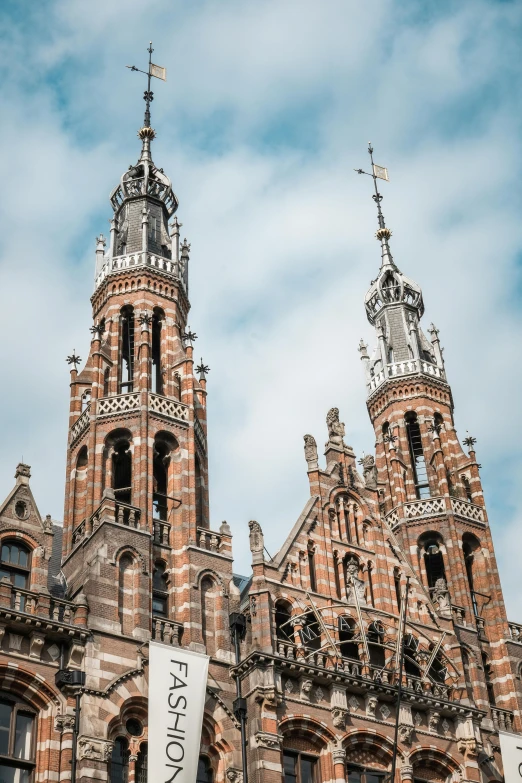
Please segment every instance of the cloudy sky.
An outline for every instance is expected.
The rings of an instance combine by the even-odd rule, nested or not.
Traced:
[[[125,69],[126,64],[146,65],[148,39],[153,39],[155,61],[167,67],[168,83],[156,83],[153,107],[154,160],[169,173],[180,201],[181,232],[191,241],[191,326],[199,335],[195,351],[210,365],[209,388],[212,527],[227,519],[234,531],[237,571],[249,571],[247,523],[253,517],[263,526],[267,548],[272,554],[280,546],[309,496],[302,436],[310,431],[321,445],[326,438],[325,415],[330,406],[339,406],[349,442],[359,455],[374,449],[357,343],[375,340],[364,315],[363,296],[380,263],[369,179],[355,175],[353,168],[367,165],[367,141],[374,142],[376,161],[390,169],[391,182],[383,185],[383,211],[393,232],[392,251],[400,268],[423,285],[427,326],[432,319],[439,328],[455,400],[458,435],[474,434],[510,618],[522,622],[519,564],[522,544],[521,373],[521,166],[522,4],[489,0],[423,2],[419,0],[193,0],[59,0],[34,3],[3,0],[0,30],[3,195],[0,201],[0,256],[3,302],[0,494],[9,492],[16,463],[22,458],[33,466],[32,485],[42,512],[62,519],[69,376],[65,358],[74,347],[84,358],[88,351],[95,234],[108,231],[109,192],[138,154],[144,78]]]

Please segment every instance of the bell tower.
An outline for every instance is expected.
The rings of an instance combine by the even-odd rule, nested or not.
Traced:
[[[375,431],[380,514],[410,556],[412,565],[438,607],[447,606],[469,663],[468,676],[481,681],[481,694],[476,706],[489,711],[490,727],[505,727],[503,709],[517,716],[516,659],[510,657],[509,641],[512,635],[508,625],[474,445],[476,440],[469,436],[463,441],[468,453],[462,449],[455,427],[453,397],[446,375],[438,328],[431,324],[426,335],[420,323],[425,311],[421,287],[401,272],[393,258],[390,247],[391,230],[385,225],[377,179],[388,179],[387,170],[375,165],[371,144],[369,149],[378,215],[377,239],[381,247],[381,266],[365,297],[366,315],[376,334],[376,347],[370,355],[362,339],[359,348],[366,375],[368,412]]]
[[[79,357],[71,355],[71,387],[64,522],[63,569],[72,593],[81,586],[90,606],[90,621],[94,626],[141,639],[170,637],[178,643],[204,645],[199,594],[195,607],[190,595],[203,564],[224,576],[226,585],[231,577],[231,535],[225,523],[217,533],[209,530],[206,388],[207,365],[194,366],[193,345],[196,336],[186,324],[190,307],[188,281],[190,244],[180,241],[180,224],[175,215],[179,204],[167,174],[152,161],[151,146],[156,134],[150,125],[150,94],[147,90],[145,122],[138,133],[142,148],[136,164],[129,166],[110,196],[113,213],[108,249],[103,235],[97,238],[90,352],[83,369],[78,373]],[[120,595],[110,611],[100,586],[106,578],[108,591]],[[214,646],[229,649],[228,628]],[[128,591],[128,606],[121,606],[121,591]],[[125,576],[130,557],[132,577]]]

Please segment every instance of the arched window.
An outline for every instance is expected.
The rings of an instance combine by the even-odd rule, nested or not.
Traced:
[[[23,702],[17,700],[9,694],[0,692],[0,780],[10,783],[28,783],[33,780],[33,771],[35,767],[35,751],[36,739],[35,735],[36,717],[33,711]]]
[[[152,604],[153,614],[168,617],[168,588],[167,584],[168,576],[166,573],[166,569],[165,564],[160,561],[155,563],[153,574],[153,600]]]
[[[147,783],[148,750],[148,746],[147,743],[142,743],[139,750],[136,762],[135,775],[135,779],[136,783]]]
[[[91,400],[91,391],[92,390],[89,389],[85,390],[81,397],[81,411],[83,412],[87,409],[90,404]]]
[[[116,499],[123,503],[130,504],[132,497],[132,459],[131,446],[129,438],[122,436],[115,441],[112,454],[112,486]]]
[[[30,551],[27,547],[9,540],[3,540],[0,552],[0,578],[6,577],[16,589],[25,590],[29,588],[30,578]],[[21,611],[25,611],[26,597],[23,593],[15,594],[12,595],[16,606]]]
[[[284,750],[283,757],[284,783],[316,783],[317,779],[318,765],[318,758],[306,755],[300,752],[296,752],[288,750]]]
[[[394,583],[396,599],[397,607],[399,614],[401,610],[401,575],[399,569],[395,567],[394,572]]]
[[[317,619],[313,612],[308,612],[302,619],[302,623],[300,633],[301,641],[304,647],[308,648],[310,650],[319,650],[321,647],[321,632],[318,620]]]
[[[200,460],[197,454],[195,456],[195,481],[196,503],[196,520],[197,526],[204,526],[204,478],[202,473]]]
[[[109,775],[110,783],[127,783],[129,770],[129,757],[130,753],[128,740],[123,737],[117,737],[114,743],[110,761],[110,768]]]
[[[471,534],[466,533],[463,535],[462,546],[466,572],[471,598],[472,605],[475,616],[479,616],[479,612],[474,585],[474,569],[475,553],[480,547],[478,540]]]
[[[433,424],[438,433],[440,433],[444,423],[442,415],[438,412],[437,411],[434,415]]]
[[[490,705],[495,706],[496,700],[495,695],[495,691],[493,683],[493,671],[491,665],[487,656],[485,653],[482,653],[482,660],[485,680],[488,698]]]
[[[355,641],[356,633],[356,627],[355,620],[347,616],[339,616],[338,619],[339,646],[341,654],[344,657],[357,660],[359,659],[359,644]]]
[[[213,783],[214,779],[213,771],[209,759],[205,756],[200,756],[198,763],[196,783]]]
[[[131,635],[135,627],[134,614],[134,574],[135,576],[134,560],[130,554],[123,554],[120,559],[119,564],[119,581],[118,600],[119,620],[121,624],[122,633],[126,635]]]
[[[310,588],[312,592],[317,592],[317,586],[315,566],[315,552],[313,544],[309,543],[307,550],[308,560],[308,567],[310,584]]]
[[[124,306],[121,311],[120,352],[120,366],[119,370],[120,380],[120,393],[133,392],[134,362],[134,312],[132,306]]]
[[[436,654],[428,673],[433,680],[437,682],[444,683],[448,674],[448,670],[441,651]]]
[[[420,676],[420,669],[417,663],[417,652],[419,644],[417,639],[412,633],[406,633],[403,640],[404,654],[404,670],[407,675],[418,677]]]
[[[445,579],[445,571],[443,557],[438,541],[434,539],[428,539],[424,545],[424,558],[428,584],[428,588],[434,588],[438,579]]]
[[[383,645],[384,643],[385,630],[383,625],[378,620],[372,622],[368,627],[367,634],[367,638],[371,664],[378,667],[385,667],[385,649]]]
[[[294,643],[294,638],[293,629],[290,622],[291,618],[291,613],[290,608],[284,601],[277,601],[275,607],[275,622],[276,636],[277,640]]]
[[[155,308],[153,313],[152,322],[152,334],[151,349],[152,369],[151,386],[152,392],[163,395],[163,380],[161,356],[162,325],[164,317],[163,311],[159,308]]]
[[[462,484],[463,482],[464,489],[468,502],[472,503],[472,493],[470,483],[468,478],[466,475],[462,475],[461,478]]]
[[[213,655],[216,650],[216,641],[215,634],[216,626],[215,622],[216,608],[216,586],[213,580],[210,576],[205,576],[201,582],[201,606],[202,628],[203,643],[205,644],[207,655]]]
[[[168,522],[169,512],[169,468],[171,461],[172,452],[179,446],[173,436],[166,432],[160,432],[155,437],[153,451],[153,518]]]
[[[416,493],[417,498],[423,498],[430,497],[430,493],[426,463],[424,455],[420,430],[416,413],[408,412],[405,417],[409,448]]]
[[[471,671],[470,656],[466,650],[462,649],[461,651],[463,666],[464,676],[466,688],[468,699],[472,702],[474,701],[473,694],[473,689]]]
[[[88,463],[88,449],[86,445],[81,447],[78,453],[76,464],[76,470],[83,470],[87,467]]]
[[[110,382],[110,368],[107,367],[104,372],[103,381],[103,396],[105,397],[109,396]]]
[[[365,768],[357,764],[357,765],[348,764],[347,770],[348,774],[347,779],[349,783],[384,783],[387,774],[384,771],[376,769]]]

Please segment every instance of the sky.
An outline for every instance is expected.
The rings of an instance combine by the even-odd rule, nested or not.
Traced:
[[[364,315],[363,298],[380,265],[370,178],[356,176],[353,169],[368,166],[367,143],[372,139],[376,162],[389,168],[391,182],[382,184],[384,215],[393,232],[392,251],[399,268],[422,285],[426,310],[424,329],[433,321],[439,327],[460,439],[468,432],[477,438],[477,451],[509,619],[522,622],[519,564],[522,549],[521,368],[520,338],[522,307],[521,250],[522,3],[493,0],[364,0],[192,0],[44,0],[39,3],[4,0],[0,14],[1,127],[3,192],[0,201],[0,269],[2,289],[0,496],[11,491],[16,463],[23,459],[33,467],[31,483],[41,513],[62,519],[69,390],[66,357],[74,349],[85,359],[89,348],[96,234],[109,230],[109,193],[139,153],[138,128],[142,125],[144,77],[125,68],[126,64],[146,68],[148,40],[153,40],[155,62],[167,67],[167,83],[156,82],[152,113],[154,161],[169,174],[180,203],[182,233],[192,245],[190,268],[191,327],[198,335],[194,353],[208,364],[211,528],[226,519],[233,529],[237,572],[249,573],[248,520],[260,522],[271,555],[281,546],[309,496],[302,435],[313,433],[320,447],[327,437],[325,415],[335,405],[358,457],[374,450],[374,436],[366,411],[364,379],[357,347],[362,336],[372,346],[376,338]]]

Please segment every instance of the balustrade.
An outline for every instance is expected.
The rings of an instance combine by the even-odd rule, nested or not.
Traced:
[[[389,363],[386,368],[386,372],[382,369],[368,380],[368,387],[369,391],[375,390],[385,381],[387,377],[393,378],[415,374],[420,374],[438,378],[445,381],[445,373],[443,369],[437,365],[424,360],[411,359],[400,362]]]
[[[455,605],[452,605],[452,612],[454,621],[457,625],[466,626],[466,609],[463,607]]]
[[[199,547],[210,551],[217,552],[221,550],[222,538],[220,534],[214,532],[204,528],[197,528],[197,535],[198,537],[197,542]]]
[[[158,544],[168,546],[170,542],[170,524],[159,520],[154,520],[153,524],[154,534],[154,542]]]
[[[176,646],[180,646],[183,629],[183,625],[163,618],[153,617],[152,620],[152,637],[154,640],[164,642]]]
[[[19,589],[12,585],[7,583],[8,593],[0,598],[0,610],[17,612],[27,615],[32,615],[65,624],[73,625],[74,621],[76,607],[74,603],[67,601],[63,599],[51,598],[47,595],[32,591]]]
[[[140,519],[141,513],[140,509],[130,505],[116,501],[115,506],[115,521],[119,524],[136,529],[140,529]]]
[[[71,444],[81,436],[85,430],[89,427],[90,419],[90,409],[91,405],[89,402],[85,409],[76,421],[72,426],[70,432],[70,442]]]
[[[513,713],[510,711],[491,706],[491,713],[493,724],[496,730],[512,731],[513,725]]]

